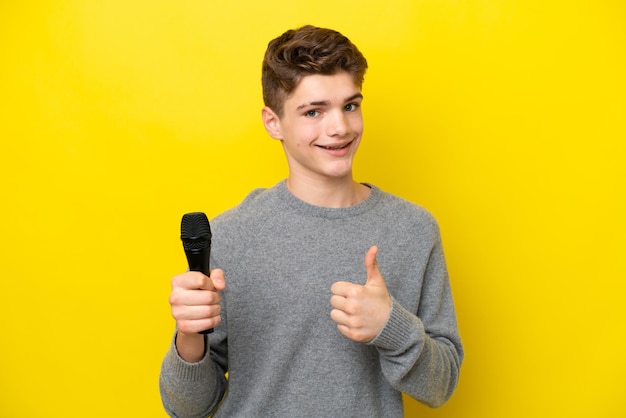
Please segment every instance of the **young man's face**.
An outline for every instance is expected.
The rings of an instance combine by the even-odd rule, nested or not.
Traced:
[[[352,162],[360,142],[363,129],[361,109],[362,95],[349,74],[344,72],[333,75],[311,75],[303,78],[295,90],[284,102],[282,118],[278,118],[269,108],[264,108],[263,115],[266,128],[273,138],[281,140],[286,154],[290,170],[290,177],[308,178],[312,180],[337,179],[352,179]]]

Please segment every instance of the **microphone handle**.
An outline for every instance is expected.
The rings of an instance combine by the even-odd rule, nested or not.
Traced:
[[[210,247],[203,250],[197,251],[187,250],[185,251],[190,271],[197,271],[202,273],[207,276],[209,276],[209,269]],[[213,332],[213,328],[197,332],[204,335],[209,334]]]
[[[190,271],[195,271],[200,272],[209,277],[209,267],[208,269],[210,255],[208,249],[203,250],[205,251],[186,251],[188,266]]]

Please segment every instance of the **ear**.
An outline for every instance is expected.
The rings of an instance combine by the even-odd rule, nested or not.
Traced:
[[[262,119],[266,130],[271,137],[278,140],[282,140],[283,138],[280,127],[280,119],[272,109],[266,106],[262,110]]]

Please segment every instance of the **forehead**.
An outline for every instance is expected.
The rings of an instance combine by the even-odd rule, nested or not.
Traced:
[[[332,103],[337,102],[342,103],[348,98],[353,96],[361,90],[355,83],[351,75],[345,72],[341,72],[331,75],[319,75],[321,74],[308,75],[302,78],[295,89],[286,99],[285,104],[299,106],[307,102],[315,102],[324,101]]]

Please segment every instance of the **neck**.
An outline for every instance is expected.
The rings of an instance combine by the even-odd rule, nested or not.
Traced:
[[[293,177],[289,177],[286,181],[287,187],[292,194],[298,198],[312,205],[331,208],[340,208],[353,206],[365,200],[370,195],[370,188],[362,184],[355,182],[352,178],[344,179],[336,179],[330,180],[326,179],[319,181],[312,179],[297,179]]]

